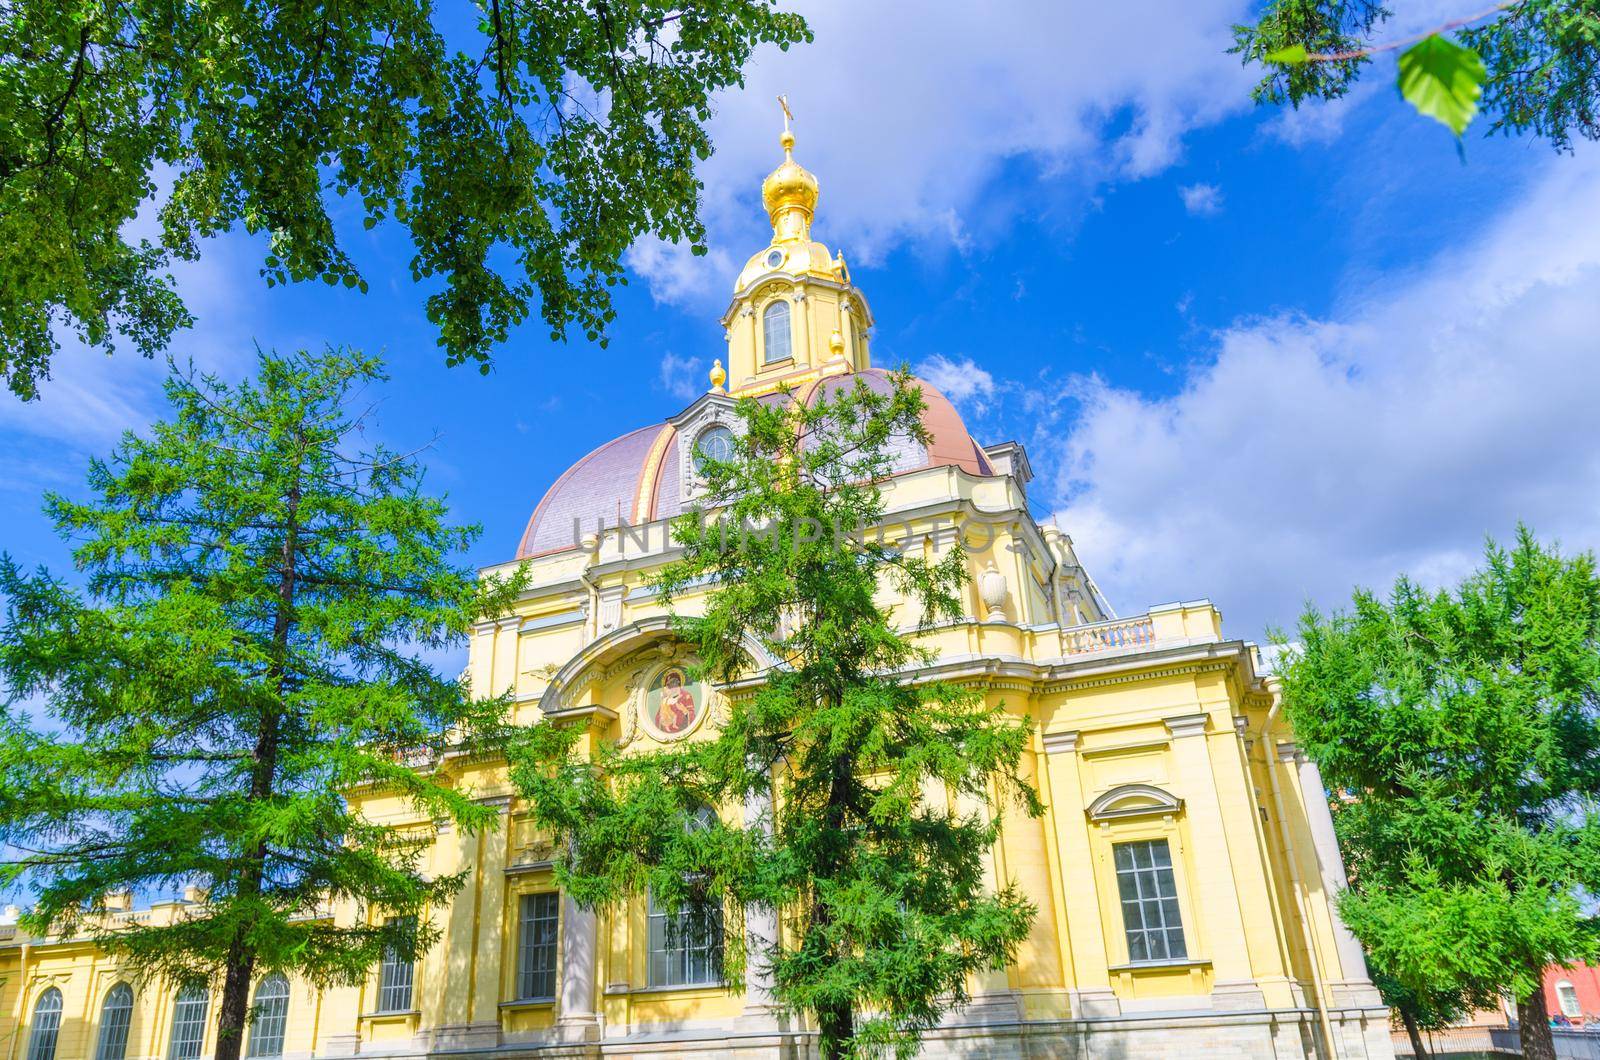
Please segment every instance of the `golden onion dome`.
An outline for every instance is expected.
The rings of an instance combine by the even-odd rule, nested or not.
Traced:
[[[793,159],[792,150],[795,141],[792,132],[785,128],[780,140],[785,153],[785,160],[765,178],[762,187],[763,201],[777,236],[780,240],[805,238],[818,200],[818,182],[816,177]]]

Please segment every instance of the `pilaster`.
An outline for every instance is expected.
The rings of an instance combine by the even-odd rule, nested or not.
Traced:
[[[1087,828],[1086,808],[1078,756],[1079,732],[1071,731],[1047,734],[1042,738],[1046,769],[1053,800],[1048,812],[1060,859],[1060,903],[1069,913],[1067,928],[1068,943],[1075,980],[1068,984],[1074,1018],[1120,1015],[1120,1003],[1111,989],[1105,940],[1101,917],[1101,904]],[[1090,913],[1078,920],[1070,919],[1070,911],[1087,907]]]
[[[1163,719],[1172,738],[1175,792],[1184,798],[1192,848],[1199,853],[1193,858],[1197,911],[1202,920],[1200,927],[1214,972],[1213,1006],[1231,1009],[1261,1009],[1266,1002],[1254,977],[1225,824],[1206,735],[1209,718],[1204,712]]]

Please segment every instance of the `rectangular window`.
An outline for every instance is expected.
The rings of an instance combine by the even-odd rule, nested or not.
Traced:
[[[1118,844],[1113,849],[1130,962],[1147,962],[1185,959],[1187,955],[1168,841],[1161,839]]]
[[[522,1000],[538,1000],[553,999],[555,995],[557,944],[559,921],[559,900],[556,891],[523,895],[521,900],[519,934],[518,998]]]
[[[411,1011],[412,1006],[412,994],[414,975],[414,962],[402,956],[391,946],[385,953],[380,968],[377,1011],[386,1013]],[[401,922],[400,918],[392,918],[387,923],[394,924]],[[414,923],[414,918],[403,918],[405,922]]]
[[[649,983],[654,986],[680,986],[718,984],[722,983],[723,931],[723,911],[720,903],[713,898],[673,911],[660,909],[651,894],[648,913]]]

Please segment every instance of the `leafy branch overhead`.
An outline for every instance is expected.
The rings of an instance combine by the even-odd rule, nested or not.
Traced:
[[[313,280],[365,290],[366,283],[334,219],[354,206],[368,229],[392,218],[411,237],[411,275],[434,286],[425,306],[448,362],[489,368],[492,350],[537,305],[554,338],[574,330],[600,340],[613,314],[609,288],[624,280],[621,255],[642,234],[704,248],[694,165],[712,152],[705,126],[715,91],[738,83],[753,48],[767,42],[784,47],[809,37],[804,21],[764,0],[557,0],[480,0],[441,11],[420,0],[363,0],[354,4],[264,4],[238,0],[105,0],[82,4],[16,0],[0,25],[0,254],[0,376],[17,396],[34,399],[65,333],[107,351],[122,337],[148,357],[191,321],[168,272],[172,259],[198,259],[205,238],[240,228],[270,241],[260,272],[269,284]],[[145,235],[134,219],[148,209],[158,223]]]
[[[1442,123],[1459,137],[1481,109],[1489,119],[1489,131],[1515,134],[1530,132],[1568,150],[1573,137],[1600,139],[1600,0],[1523,0],[1503,3],[1449,21],[1415,37],[1384,43],[1375,42],[1376,30],[1392,15],[1388,9],[1369,0],[1276,0],[1256,23],[1236,26],[1234,52],[1267,71],[1251,95],[1256,102],[1298,105],[1308,99],[1332,100],[1343,96],[1375,56],[1397,51],[1397,88],[1419,113]]]

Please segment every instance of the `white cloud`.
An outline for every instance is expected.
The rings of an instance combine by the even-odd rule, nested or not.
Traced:
[[[935,354],[918,363],[915,374],[939,390],[956,405],[982,412],[988,399],[994,396],[996,385],[991,373],[978,366],[972,359],[964,357],[957,361],[940,354]]]
[[[1262,126],[1264,135],[1293,147],[1330,144],[1340,137],[1351,114],[1384,87],[1392,85],[1393,72],[1385,68],[1368,71],[1361,80],[1356,81],[1344,96],[1330,101],[1305,101],[1297,108],[1286,106]],[[1391,96],[1385,96],[1390,105],[1396,105]]]
[[[1178,191],[1187,212],[1194,216],[1213,216],[1221,212],[1223,201],[1223,193],[1218,185],[1206,183],[1198,183],[1191,185],[1184,185],[1179,187]]]
[[[711,130],[718,151],[701,169],[713,256],[698,260],[648,244],[635,249],[628,260],[662,299],[710,303],[725,292],[737,262],[764,244],[768,232],[758,199],[760,179],[779,161],[777,93],[787,93],[796,116],[796,158],[818,175],[822,192],[816,235],[855,262],[874,263],[902,242],[963,253],[991,236],[1023,207],[1059,210],[1066,221],[1089,207],[1096,184],[1148,176],[1175,163],[1187,132],[1248,108],[1249,73],[1228,53],[1230,25],[1248,15],[1246,0],[1206,0],[1165,6],[1159,20],[1139,5],[976,5],[954,1],[857,3],[811,0],[796,5],[812,24],[815,42],[783,52],[764,49],[747,72],[747,88],[720,96]],[[1005,165],[1020,158],[1043,173],[1052,190],[1047,204],[1010,201],[996,191],[994,179]]]
[[[658,380],[660,387],[668,393],[684,401],[692,401],[703,392],[704,386],[701,381],[707,377],[703,373],[707,369],[697,360],[687,356],[681,357],[668,350],[661,358]]]
[[[1217,337],[1216,359],[1193,370],[1176,396],[1157,399],[1080,376],[1040,408],[1036,450],[1075,411],[1078,417],[1052,456],[1060,460],[1060,521],[1115,602],[1129,612],[1165,600],[1208,595],[1222,607],[1234,635],[1257,636],[1268,623],[1290,624],[1306,599],[1337,606],[1357,583],[1383,589],[1402,570],[1435,584],[1454,580],[1477,564],[1485,534],[1506,539],[1519,519],[1573,550],[1600,545],[1600,449],[1593,430],[1600,408],[1600,229],[1570,219],[1600,214],[1600,152],[1551,160],[1543,178],[1516,208],[1409,279],[1369,293],[1325,321],[1286,316],[1239,321]]]

